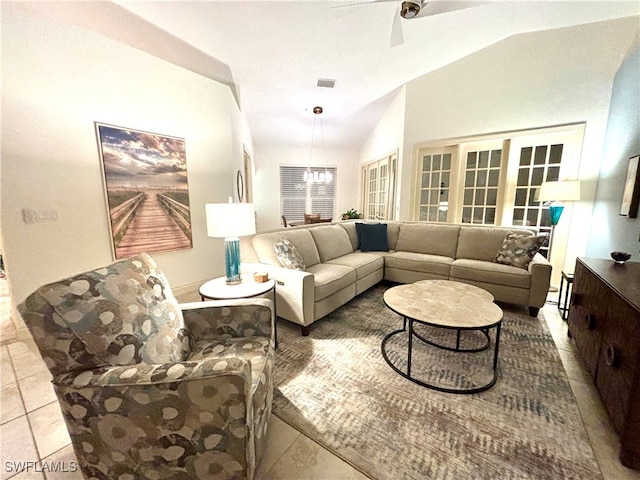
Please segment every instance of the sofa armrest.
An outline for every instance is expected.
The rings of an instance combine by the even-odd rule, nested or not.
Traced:
[[[550,285],[552,266],[546,258],[539,253],[536,254],[530,263],[529,262],[528,270],[531,274],[531,283],[529,301],[529,306],[539,308],[545,304]]]
[[[262,336],[275,338],[274,329],[275,317],[274,306],[271,300],[263,298],[252,298],[250,299],[224,300],[214,300],[199,302],[185,303],[180,305],[184,318],[186,326],[196,341],[233,337]]]
[[[248,272],[264,271],[268,273],[270,278],[274,279],[276,283],[276,315],[303,326],[310,325],[314,320],[315,287],[313,273],[260,263],[242,263],[242,270]]]

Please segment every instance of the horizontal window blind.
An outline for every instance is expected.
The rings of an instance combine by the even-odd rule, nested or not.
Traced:
[[[335,189],[337,174],[337,167],[318,166],[308,167],[300,166],[280,165],[280,183],[281,215],[285,216],[288,222],[304,222],[304,213],[313,214],[321,213],[321,218],[333,218],[335,208]],[[307,175],[305,180],[305,171]]]

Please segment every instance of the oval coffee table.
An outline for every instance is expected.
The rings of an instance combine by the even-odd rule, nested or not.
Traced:
[[[443,392],[465,394],[477,393],[488,389],[496,383],[499,343],[503,312],[493,301],[494,297],[488,292],[478,287],[460,282],[444,280],[424,280],[409,284],[401,285],[390,288],[384,294],[384,302],[390,309],[403,317],[403,328],[390,333],[383,339],[381,347],[383,357],[393,370],[417,384]],[[491,345],[490,329],[495,329],[495,336],[493,362],[493,375],[488,383],[468,388],[452,388],[422,381],[412,376],[412,361],[414,336],[420,341],[438,348],[458,353],[474,353],[488,349]],[[405,371],[397,367],[390,359],[386,347],[390,339],[407,331],[407,367]],[[414,327],[414,322],[442,329],[456,330],[455,346],[443,345],[427,338],[417,332]],[[486,340],[482,346],[463,349],[461,341],[461,331],[480,331]]]

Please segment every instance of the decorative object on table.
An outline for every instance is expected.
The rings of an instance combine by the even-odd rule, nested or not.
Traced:
[[[543,316],[533,320],[522,307],[503,303],[504,317],[500,347],[500,378],[495,387],[480,394],[462,396],[426,391],[390,369],[381,355],[380,344],[385,332],[402,326],[402,318],[390,313],[382,298],[387,286],[382,283],[363,293],[316,324],[310,337],[301,337],[296,325],[285,321],[278,325],[279,347],[275,369],[276,385],[273,410],[275,415],[357,468],[371,479],[414,479],[503,478],[536,479],[561,477],[597,480],[602,477],[563,364]],[[449,360],[461,354],[433,348],[413,358],[415,374],[438,365],[455,365]],[[461,378],[473,372],[470,363],[460,364]],[[492,351],[468,355],[484,355],[490,363]],[[396,361],[407,363],[405,350]]]
[[[59,404],[84,478],[153,478],[157,479],[198,478],[252,478],[265,442],[272,402],[275,329],[273,301],[260,299],[210,304],[193,303],[180,305],[175,298],[164,274],[150,256],[141,254],[136,256],[38,288],[18,308],[52,376]]]
[[[639,165],[640,159],[640,155],[637,155],[631,158],[630,157],[623,195],[620,215],[629,217],[630,218],[636,218],[640,201],[640,170]]]
[[[565,206],[560,202],[576,201],[580,201],[580,181],[574,180],[572,181],[553,181],[543,182],[538,191],[536,200],[540,202],[551,202],[549,206],[549,210],[551,225],[551,233],[549,243],[547,258],[551,261],[552,248],[555,228],[559,221]]]
[[[231,196],[228,203],[205,204],[206,213],[207,231],[209,237],[224,238],[225,252],[225,264],[227,283],[231,285],[241,283],[240,262],[240,248],[239,237],[256,233],[254,205],[249,203],[233,203]]]
[[[269,280],[269,276],[267,272],[255,272],[253,276],[255,282],[260,283],[264,283],[268,281]]]
[[[126,258],[142,252],[153,253],[166,252],[192,248],[192,233],[185,147],[185,139],[103,124],[95,122],[99,151],[104,176],[109,215],[109,221],[114,259]]]
[[[354,219],[358,219],[362,218],[361,214],[355,209],[350,209],[343,213],[342,216],[342,220]]]
[[[305,213],[304,216],[304,224],[308,224],[317,223],[321,220],[321,215],[320,213],[314,214],[309,214]]]
[[[631,258],[631,254],[627,253],[628,252],[612,251],[610,255],[615,262],[616,264],[620,264],[621,265]]]

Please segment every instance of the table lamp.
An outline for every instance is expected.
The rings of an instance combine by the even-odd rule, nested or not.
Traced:
[[[224,238],[225,252],[226,284],[235,285],[242,282],[240,271],[240,245],[238,237],[255,233],[255,216],[254,205],[249,203],[233,203],[230,196],[228,203],[205,204],[206,213],[207,231],[208,236],[218,238]]]
[[[559,202],[574,201],[580,201],[580,181],[574,181],[553,181],[543,182],[538,191],[536,200],[540,202],[552,202],[549,206],[549,210],[551,225],[551,236],[549,242],[548,259],[551,260],[551,251],[555,227],[559,221],[565,206]]]

